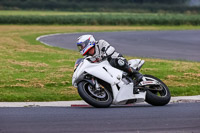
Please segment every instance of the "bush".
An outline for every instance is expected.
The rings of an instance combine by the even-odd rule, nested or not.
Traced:
[[[62,24],[75,25],[200,25],[200,15],[194,15],[174,14],[133,14],[127,13],[121,14],[109,13],[89,14],[85,13],[84,15],[82,14],[76,14],[72,15],[48,15],[44,16],[40,15],[0,15],[0,24],[52,24],[57,24],[64,25]]]

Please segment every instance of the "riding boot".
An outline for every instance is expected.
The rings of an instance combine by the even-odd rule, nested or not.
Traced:
[[[143,75],[133,68],[128,65],[127,68],[128,72],[130,75],[131,76],[135,77],[136,82],[136,86],[141,80],[142,82]]]
[[[143,75],[133,68],[131,67],[129,67],[129,72],[130,76],[131,76],[135,77],[135,81],[133,91],[134,94],[139,94],[139,92],[137,86],[142,80],[143,76]]]

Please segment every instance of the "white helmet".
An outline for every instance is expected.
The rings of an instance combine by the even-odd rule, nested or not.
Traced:
[[[83,54],[83,56],[87,54],[87,53],[91,48],[95,46],[95,40],[93,36],[94,35],[83,35],[79,37],[77,42],[77,46],[81,54],[82,56]]]

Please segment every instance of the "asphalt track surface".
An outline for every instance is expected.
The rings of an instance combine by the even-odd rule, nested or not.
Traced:
[[[108,133],[112,132],[119,133],[134,133],[132,132],[141,133],[145,132],[156,133],[200,133],[200,103],[180,103],[178,104],[169,104],[165,106],[159,107],[143,104],[125,107],[115,107],[99,109],[100,108],[86,107],[37,107],[15,108],[0,108],[0,133],[66,133],[70,132],[77,133],[90,133],[103,132]]]
[[[80,35],[87,34],[93,34],[96,39],[96,40],[103,39],[107,41],[113,46],[117,49],[115,50],[125,55],[127,55],[141,57],[148,57],[153,58],[170,59],[181,60],[200,61],[200,30],[185,30],[181,31],[135,31],[113,32],[98,32],[66,34],[61,34],[46,36],[39,38],[39,41],[48,45],[64,48],[68,49],[72,49],[76,50],[77,49],[76,44],[77,39]]]
[[[123,133],[130,133],[134,132],[139,133],[147,132],[156,133],[167,133],[165,132],[174,133],[200,133],[200,103],[180,103],[178,104],[170,104],[161,107],[157,107],[145,104],[141,104],[125,107],[115,107],[100,109],[89,107],[35,107],[13,108],[0,108],[0,133],[66,133],[71,132],[75,133],[79,132],[84,133],[108,132]],[[172,59],[182,59],[187,60],[200,61],[200,31],[138,31],[136,32],[120,32],[98,33],[92,33],[98,39],[104,39],[111,43],[121,54],[136,56],[161,58]],[[75,43],[78,36],[79,36],[83,33],[79,34],[65,34],[42,37],[38,40],[49,45],[72,49],[76,49]]]

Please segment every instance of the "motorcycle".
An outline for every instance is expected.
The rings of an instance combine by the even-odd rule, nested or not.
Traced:
[[[74,73],[72,79],[72,85],[78,89],[78,92],[82,99],[89,104],[94,107],[100,108],[104,108],[108,107],[112,104],[117,105],[122,105],[136,103],[145,101],[150,104],[156,106],[162,106],[168,104],[171,98],[169,89],[166,84],[159,79],[151,75],[144,75],[140,83],[136,83],[136,80],[131,77],[125,72],[116,68],[112,67],[107,60],[105,60],[96,63],[92,63],[89,58],[81,58],[76,61],[74,69]],[[138,71],[141,69],[145,61],[140,59],[132,59],[128,61],[129,65]],[[136,94],[135,91],[133,91],[136,90]]]

